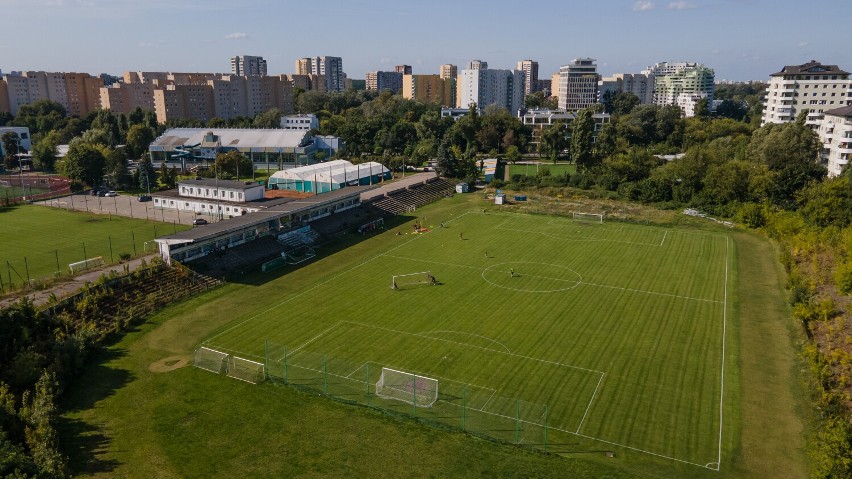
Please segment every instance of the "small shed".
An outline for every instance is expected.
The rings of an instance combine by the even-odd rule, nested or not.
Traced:
[[[501,205],[506,204],[506,195],[504,194],[498,194],[494,196],[495,200],[495,204],[497,205]]]
[[[469,189],[469,187],[467,183],[461,182],[463,183],[458,183],[455,187],[456,193],[467,193]]]

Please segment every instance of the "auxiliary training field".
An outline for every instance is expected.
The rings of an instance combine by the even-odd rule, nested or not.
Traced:
[[[267,310],[240,318],[207,339],[204,346],[265,364],[268,375],[356,401],[410,414],[502,439],[557,451],[577,447],[606,450],[624,447],[662,459],[717,470],[726,453],[724,369],[728,304],[729,255],[726,235],[610,222],[575,221],[570,218],[472,212],[452,217],[420,219],[430,232],[397,236],[398,243],[382,254],[351,265],[345,272],[326,278],[294,295],[269,299]],[[404,402],[378,398],[374,394],[383,366],[438,380],[438,400],[430,408],[415,408]],[[430,271],[437,285],[400,283],[398,291],[391,288],[393,276]]]

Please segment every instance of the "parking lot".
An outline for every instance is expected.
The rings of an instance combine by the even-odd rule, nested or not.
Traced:
[[[111,214],[133,218],[151,220],[169,224],[173,223],[190,225],[195,218],[203,218],[210,222],[216,222],[217,218],[206,215],[195,215],[190,212],[168,209],[154,208],[152,201],[140,202],[137,196],[121,195],[114,197],[100,197],[80,193],[49,200],[39,201],[34,204],[71,210],[84,211],[97,214]]]

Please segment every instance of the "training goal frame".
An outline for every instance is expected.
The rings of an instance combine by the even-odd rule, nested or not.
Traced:
[[[402,287],[407,286],[430,285],[436,284],[435,276],[430,271],[424,271],[422,272],[410,273],[392,276],[392,280],[391,289],[398,290]]]
[[[438,400],[438,389],[439,383],[437,379],[431,378],[413,373],[383,367],[380,377],[375,386],[375,393],[377,397],[401,401],[417,407],[430,407]]]
[[[227,353],[203,346],[195,350],[194,361],[194,366],[217,374],[224,374],[227,370],[227,365],[230,355]]]
[[[257,384],[265,379],[265,367],[263,363],[231,355],[227,359],[227,376],[253,384]]]
[[[572,211],[572,219],[576,220],[585,221],[589,221],[593,222],[604,223],[604,214],[602,213],[580,212]]]
[[[102,256],[98,256],[81,261],[68,264],[69,269],[72,274],[79,273],[77,272],[88,270],[95,267],[103,266],[105,262]]]

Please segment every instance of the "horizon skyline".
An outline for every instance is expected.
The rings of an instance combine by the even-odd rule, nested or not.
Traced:
[[[230,73],[230,58],[241,54],[266,58],[269,75],[295,73],[294,61],[305,56],[337,56],[343,58],[343,69],[351,79],[362,80],[370,71],[392,71],[394,65],[411,64],[414,74],[438,74],[441,64],[453,63],[461,70],[473,59],[487,60],[491,69],[515,69],[518,60],[531,59],[539,62],[539,79],[546,80],[574,58],[596,58],[599,74],[636,73],[658,62],[698,62],[714,69],[717,81],[766,80],[785,65],[796,65],[815,60],[849,70],[852,66],[852,51],[834,47],[843,44],[844,19],[826,14],[818,39],[799,34],[778,38],[777,26],[795,21],[795,0],[721,0],[689,1],[615,0],[599,2],[543,0],[532,8],[518,11],[509,0],[455,2],[436,0],[427,11],[405,3],[382,8],[377,1],[355,8],[342,0],[330,0],[330,6],[305,10],[319,15],[328,34],[317,34],[314,17],[283,25],[275,20],[291,16],[294,3],[269,0],[106,0],[0,0],[12,23],[0,33],[1,71],[47,71],[121,75],[126,71],[148,71]],[[16,17],[40,20],[47,33],[21,42],[16,40],[32,31],[27,21],[13,21]],[[845,6],[842,0],[822,0],[809,7],[827,11]],[[565,26],[564,19],[583,19],[580,25]],[[520,25],[535,25],[528,29],[516,29]],[[390,36],[404,41],[387,42]],[[442,13],[456,13],[445,19]],[[624,32],[617,39],[612,32]]]

